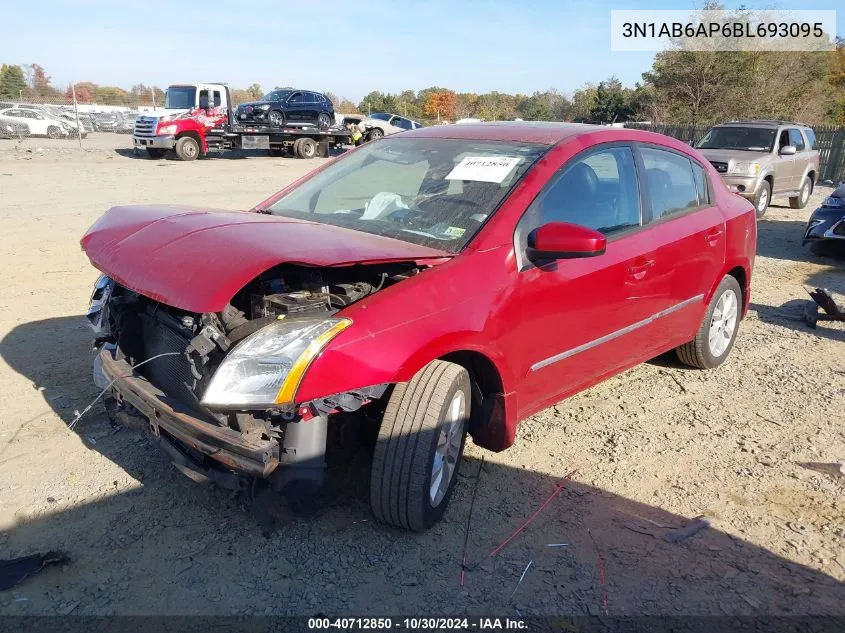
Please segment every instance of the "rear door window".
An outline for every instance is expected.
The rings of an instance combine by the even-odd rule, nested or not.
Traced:
[[[675,153],[647,147],[640,150],[645,170],[645,182],[650,195],[653,221],[685,211],[699,206],[699,199],[690,159]]]
[[[694,179],[698,196],[699,206],[705,206],[710,203],[708,182],[705,170],[701,165],[694,161],[691,161]]]
[[[805,148],[805,144],[802,136],[799,130],[795,128],[789,128],[789,134],[790,144],[796,147],[796,151],[803,151]]]
[[[813,130],[809,128],[805,128],[804,132],[808,142],[808,146],[810,150],[816,150],[817,148],[816,138]]]

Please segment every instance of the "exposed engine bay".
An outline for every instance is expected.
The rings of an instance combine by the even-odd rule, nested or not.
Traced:
[[[139,365],[137,371],[159,389],[209,422],[268,440],[280,438],[283,424],[299,417],[300,411],[280,407],[246,412],[214,411],[201,405],[201,398],[214,372],[229,350],[252,334],[280,319],[292,319],[332,314],[366,297],[420,273],[422,268],[414,263],[404,263],[318,268],[292,264],[283,264],[265,272],[237,293],[222,312],[201,314],[192,313],[160,303],[118,285],[112,289],[107,308],[100,317],[103,327],[98,337],[98,344],[113,343],[118,354],[133,366]],[[361,393],[341,394],[310,404],[315,416],[337,411],[352,411],[384,392],[386,386],[379,389],[365,389]]]

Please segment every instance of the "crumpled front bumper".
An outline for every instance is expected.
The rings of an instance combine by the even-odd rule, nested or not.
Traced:
[[[279,465],[279,452],[278,443],[246,436],[232,429],[222,427],[198,417],[191,411],[170,398],[142,376],[135,372],[126,360],[117,359],[113,349],[104,348],[99,353],[95,366],[103,375],[94,379],[110,382],[109,391],[118,404],[129,404],[149,422],[151,434],[173,447],[173,440],[213,460],[225,468],[239,474],[267,478]]]

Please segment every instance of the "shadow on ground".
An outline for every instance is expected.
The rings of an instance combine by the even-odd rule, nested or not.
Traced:
[[[292,160],[302,160],[293,156],[270,153],[268,150],[241,150],[234,149],[221,152],[211,152],[198,160],[242,159],[273,158],[282,158]],[[153,159],[148,156],[144,149],[137,150],[133,148],[115,148],[114,152],[124,158],[145,160],[168,161],[181,162],[174,152],[168,152],[162,159]],[[345,149],[330,148],[329,157],[335,157],[345,152]]]
[[[148,614],[271,614],[410,614],[551,614],[678,615],[843,614],[845,586],[831,577],[738,538],[712,527],[676,544],[663,537],[691,519],[621,497],[582,483],[570,482],[527,529],[499,553],[468,572],[463,590],[458,580],[465,527],[479,462],[470,458],[463,464],[452,504],[443,521],[425,534],[411,534],[377,524],[367,508],[366,463],[358,476],[349,476],[346,493],[316,516],[288,519],[269,540],[262,537],[258,526],[234,494],[194,484],[178,473],[158,449],[128,430],[114,431],[98,408],[74,428],[89,450],[99,452],[142,483],[137,489],[112,493],[80,506],[55,498],[62,511],[36,513],[0,535],[3,551],[13,555],[60,549],[73,559],[67,567],[47,569],[0,598],[3,613]],[[89,333],[81,316],[36,321],[15,327],[0,343],[1,355],[12,368],[42,389],[45,400],[67,424],[96,393],[89,380]],[[469,563],[478,563],[552,494],[566,473],[554,477],[486,461],[481,472],[468,549]],[[77,442],[70,430],[64,438],[54,433],[52,441]],[[98,477],[94,463],[81,477]],[[529,561],[533,561],[520,587],[516,586]],[[12,437],[5,450],[22,440]]]

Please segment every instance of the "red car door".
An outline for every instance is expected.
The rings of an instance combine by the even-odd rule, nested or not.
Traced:
[[[658,256],[650,230],[642,228],[640,194],[633,150],[629,144],[598,145],[574,157],[556,173],[525,213],[517,226],[515,241],[519,271],[513,296],[519,303],[520,321],[509,334],[513,343],[507,348],[520,349],[518,417],[524,417],[615,372],[645,360],[636,332],[658,307],[666,293],[665,278],[655,277]],[[582,259],[563,259],[538,269],[524,258],[528,235],[534,228],[553,221],[578,224],[601,231],[608,239],[606,253]]]
[[[726,248],[726,225],[724,215],[715,204],[706,171],[698,162],[680,153],[652,146],[638,146],[644,177],[648,224],[655,243],[656,253],[654,274],[665,279],[665,294],[656,306],[664,316],[642,332],[645,338],[643,343],[656,355],[691,340],[701,323],[710,291],[714,288],[724,267]]]

